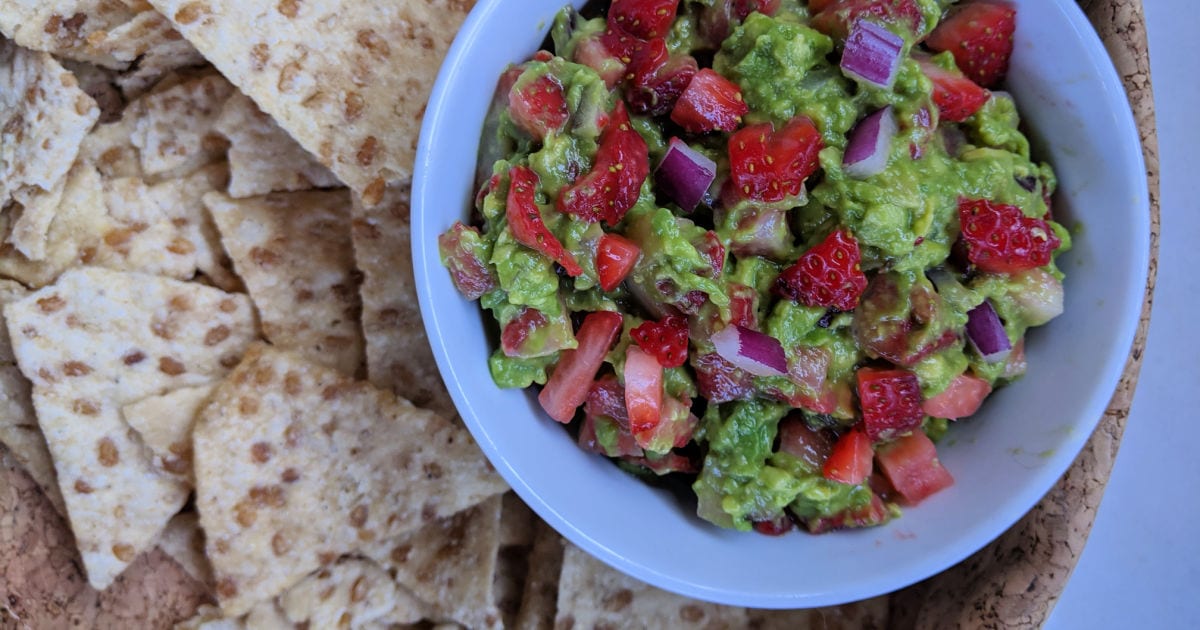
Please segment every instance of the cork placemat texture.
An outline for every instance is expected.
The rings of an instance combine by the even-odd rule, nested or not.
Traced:
[[[1149,279],[1140,325],[1123,377],[1103,419],[1082,453],[1053,490],[1026,516],[992,544],[951,569],[891,596],[889,627],[900,629],[957,627],[984,628],[1034,628],[1042,625],[1060,596],[1086,542],[1123,434],[1139,373],[1152,304],[1159,235],[1158,154],[1146,32],[1140,0],[1078,0],[1107,47],[1126,88],[1141,133],[1151,197],[1152,228]],[[0,445],[0,598],[0,628],[164,628],[190,616],[207,599],[206,590],[166,555],[157,550],[142,557],[105,592],[95,592],[84,579],[69,528],[32,481]]]

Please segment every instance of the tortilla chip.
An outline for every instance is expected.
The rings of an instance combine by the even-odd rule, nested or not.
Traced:
[[[92,586],[102,589],[151,543],[169,519],[179,510],[187,496],[186,485],[155,472],[147,449],[120,416],[121,406],[167,390],[210,382],[226,373],[255,335],[253,312],[246,296],[231,295],[209,287],[140,274],[130,274],[86,267],[64,273],[56,284],[3,307],[19,368],[33,383],[33,405],[53,458],[71,524]]]
[[[421,603],[395,584],[389,575],[375,563],[367,560],[347,558],[304,579],[279,597],[279,605],[288,621],[295,624],[306,624],[314,628],[357,627],[395,623],[412,623],[420,620],[423,616]]]
[[[115,82],[118,76],[116,71],[89,63],[70,60],[62,60],[63,67],[75,76],[81,90],[87,94],[96,102],[100,112],[98,122],[102,124],[114,122],[120,119],[125,107],[126,101],[116,86]]]
[[[605,625],[614,627],[652,629],[670,627],[717,629],[736,629],[746,627],[748,621],[745,609],[697,601],[652,587],[611,568],[568,542],[565,549],[559,587],[556,620],[557,626],[590,628]]]
[[[212,402],[202,413],[193,435],[198,509],[207,538],[207,551],[216,573],[218,598],[226,615],[241,615],[257,601],[272,598],[320,566],[373,540],[393,538],[440,517],[452,515],[506,489],[466,431],[395,396],[284,351],[261,345],[253,347],[239,366],[214,392]]]
[[[139,149],[142,169],[147,175],[184,174],[223,158],[227,145],[225,139],[212,128],[225,102],[235,90],[223,77],[213,74],[189,81],[160,92],[152,92],[130,105],[137,120],[131,138],[132,144]]]
[[[228,195],[237,198],[251,197],[271,193],[335,187],[341,187],[340,181],[311,154],[294,141],[276,122],[258,108],[250,98],[240,93],[235,93],[226,103],[214,127],[230,141],[228,156],[231,174]]]
[[[190,486],[192,478],[192,432],[197,416],[209,399],[215,384],[207,384],[199,386],[179,388],[160,395],[150,397],[124,406],[122,412],[124,420],[135,430],[152,453],[155,467],[167,474],[178,477]]]
[[[555,627],[556,605],[559,589],[559,578],[562,570],[565,541],[556,531],[539,519],[536,523],[536,531],[533,546],[528,559],[528,566],[521,604],[514,627],[520,630],[551,630]]]
[[[17,367],[7,329],[0,329],[0,442],[8,447],[13,457],[39,486],[59,514],[65,516],[66,512],[49,451],[38,424],[32,405],[30,384]],[[19,284],[8,280],[0,280],[0,305],[17,301],[28,295],[29,291]]]
[[[501,546],[514,546],[527,547],[534,544],[536,530],[538,518],[526,504],[515,493],[510,491],[503,496],[501,519],[500,542]]]
[[[172,558],[195,580],[210,587],[213,583],[211,566],[204,554],[204,535],[199,525],[198,517],[195,512],[182,512],[171,519],[157,540],[157,547]]]
[[[765,610],[751,609],[747,610],[750,623],[749,627],[755,630],[793,630],[799,628],[852,628],[864,630],[887,628],[889,615],[889,596],[881,596],[875,598],[831,607],[796,610]]]
[[[457,412],[438,371],[422,321],[416,293],[412,264],[409,217],[409,187],[405,186],[388,186],[382,201],[376,205],[366,205],[356,196],[354,207],[353,240],[357,267],[363,274],[361,293],[363,306],[362,325],[365,338],[368,378],[378,387],[391,388],[401,396],[448,417],[456,416]]]
[[[429,0],[425,2],[382,3],[304,2],[255,3],[236,0],[150,0],[154,6],[225,75],[345,183],[375,203],[387,182],[407,180],[411,175],[416,142],[425,105],[442,58],[474,1],[470,0]]]
[[[89,62],[115,69],[124,69],[130,60],[123,61],[94,50],[88,44],[90,38],[104,37],[105,33],[133,19],[137,14],[127,4],[110,0],[8,0],[0,14],[0,32],[22,46],[76,60]]]
[[[57,205],[55,197],[60,197],[64,179],[77,155],[83,138],[99,117],[99,110],[95,102],[79,88],[76,79],[48,54],[23,50],[0,37],[0,203],[1,207],[13,199],[25,206],[7,238],[24,254],[37,260],[45,255],[46,233]]]
[[[362,362],[363,342],[359,321],[358,275],[355,271],[349,228],[350,200],[348,190],[294,192],[237,200],[216,192],[203,197],[218,227],[224,244],[262,317],[264,334],[276,346],[297,351],[308,359],[339,370],[353,376]]]
[[[218,607],[209,605],[201,605],[193,617],[175,624],[174,630],[242,630],[247,627],[243,620],[225,618]]]
[[[136,123],[136,117],[131,109],[127,108],[124,115],[115,122],[97,125],[82,141],[78,157],[79,161],[94,166],[102,176],[109,178],[126,177],[145,177],[141,167],[140,153],[137,147],[133,145],[132,136]]]
[[[457,621],[470,628],[501,628],[502,624],[493,593],[493,579],[499,547],[499,524],[501,499],[497,496],[479,505],[449,517],[440,519],[406,535],[366,545],[362,552],[389,571],[397,581],[429,606],[431,618]]]

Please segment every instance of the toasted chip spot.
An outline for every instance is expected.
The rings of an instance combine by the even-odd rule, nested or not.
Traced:
[[[74,486],[75,491],[82,494],[89,494],[94,491],[93,487],[84,480],[80,479],[75,481]]]
[[[278,508],[283,507],[286,503],[283,488],[277,485],[272,485],[268,486],[256,486],[250,489],[247,495],[257,506]]]
[[[196,248],[190,240],[182,237],[175,237],[167,247],[167,250],[177,255],[188,255],[195,252]]]
[[[191,303],[187,296],[183,295],[174,295],[169,299],[168,304],[169,309],[173,311],[189,311],[192,307]]]
[[[682,606],[679,613],[681,618],[685,621],[692,623],[696,623],[700,621],[705,617],[705,613],[699,607],[692,604]]]
[[[431,479],[438,479],[443,476],[444,472],[441,466],[435,462],[429,462],[424,465],[423,468],[426,478]]]
[[[205,336],[204,342],[206,346],[214,346],[226,340],[231,335],[231,330],[223,324],[220,324],[208,330]]]
[[[100,410],[99,404],[91,400],[85,399],[77,399],[72,403],[72,408],[74,412],[81,415],[94,416],[98,414]]]
[[[227,313],[232,313],[237,310],[238,306],[235,300],[228,298],[224,298],[219,304],[219,308],[222,312]]]
[[[52,295],[47,297],[38,299],[37,302],[39,309],[44,313],[52,313],[62,309],[67,304],[59,295]]]
[[[390,47],[386,40],[373,29],[362,29],[357,32],[356,40],[359,45],[375,55],[385,58],[391,55]]]
[[[268,444],[264,442],[257,442],[252,445],[251,450],[252,459],[257,463],[266,463],[270,460],[272,453],[272,447]]]
[[[298,62],[291,62],[281,69],[277,86],[279,91],[284,93],[292,91],[296,86],[299,78],[303,70]]]
[[[277,265],[281,262],[281,256],[275,252],[266,248],[254,247],[249,252],[250,259],[257,265],[261,267],[265,267]]]
[[[92,372],[92,368],[85,363],[78,361],[68,361],[62,365],[63,373],[67,376],[75,377],[86,376]]]
[[[360,603],[366,598],[369,588],[366,582],[365,576],[359,576],[352,585],[350,592],[350,598],[352,603]]]
[[[235,515],[235,519],[238,524],[244,528],[250,528],[254,523],[257,516],[257,512],[254,506],[244,501],[240,501],[234,506]]]
[[[273,535],[271,542],[272,551],[277,556],[284,556],[291,548],[291,542],[282,532],[278,532]]]
[[[338,628],[350,628],[353,620],[353,617],[351,613],[347,611],[342,614],[339,618],[338,623]]]
[[[220,359],[220,363],[223,367],[231,369],[237,365],[240,361],[239,356],[235,354],[227,354]]]
[[[217,553],[221,554],[228,553],[230,548],[229,540],[224,539],[220,539],[214,542],[214,547]]]
[[[37,374],[40,379],[48,383],[54,383],[58,380],[52,372],[47,368],[43,367],[38,369]]]
[[[266,66],[269,60],[270,54],[269,46],[265,43],[258,43],[253,46],[250,52],[252,61],[251,65],[253,70],[261,72]]]
[[[97,252],[96,246],[87,246],[82,249],[79,256],[80,262],[86,265],[92,262]]]
[[[378,140],[375,136],[371,135],[364,140],[359,147],[356,158],[359,165],[365,167],[370,166],[374,161],[381,147]]]
[[[232,577],[224,577],[217,582],[216,589],[219,596],[224,599],[229,599],[235,597],[238,591],[236,583]]]
[[[265,386],[271,383],[274,379],[275,374],[270,366],[262,366],[255,371],[254,376],[254,383],[259,386]]]
[[[122,543],[118,543],[112,547],[112,553],[117,559],[123,562],[131,562],[135,555],[134,548],[130,545]]]
[[[294,18],[298,14],[299,8],[299,0],[280,0],[277,6],[277,10],[283,15],[290,18]]]
[[[349,519],[351,525],[356,528],[362,528],[366,523],[368,516],[368,508],[364,505],[358,505],[351,511]]]
[[[345,117],[348,121],[352,122],[358,120],[361,116],[365,106],[365,101],[359,93],[351,91],[347,93],[344,99]]]
[[[293,423],[288,425],[284,432],[285,443],[289,447],[294,447],[298,445],[302,434],[302,430],[298,424]]]
[[[110,438],[106,437],[100,440],[97,446],[98,461],[105,467],[111,467],[119,464],[119,455],[117,447]]]
[[[177,376],[186,372],[186,368],[182,363],[175,359],[170,357],[161,357],[159,361],[159,369],[164,373],[171,376]]]
[[[613,612],[620,612],[626,609],[633,601],[633,593],[628,589],[623,588],[606,596],[602,602],[602,606],[607,610]]]
[[[143,361],[146,357],[144,353],[134,350],[136,351],[131,352],[123,357],[123,363],[128,366],[134,365]]]
[[[284,386],[285,391],[288,395],[295,396],[301,392],[302,385],[299,376],[293,372],[288,372],[285,377]]]
[[[247,416],[257,413],[259,406],[259,401],[255,398],[244,396],[239,399],[238,405],[238,409],[240,413]]]
[[[281,475],[281,480],[285,483],[293,483],[299,480],[300,476],[298,472],[295,468],[286,468]]]

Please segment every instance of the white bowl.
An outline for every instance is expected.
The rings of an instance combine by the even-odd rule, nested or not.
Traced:
[[[423,317],[439,368],[465,422],[493,464],[516,491],[543,519],[575,544],[618,569],[660,588],[719,603],[772,608],[795,608],[836,604],[890,592],[939,572],[986,545],[1026,513],[1069,467],[1100,419],[1121,374],[1139,316],[1148,265],[1149,229],[1148,194],[1139,138],[1121,83],[1099,39],[1073,0],[1017,0],[1019,23],[1007,89],[1015,96],[1039,155],[1055,165],[1061,184],[1055,203],[1056,216],[1080,223],[1073,250],[1059,260],[1066,274],[1066,313],[1028,338],[1029,372],[1023,380],[994,394],[978,417],[954,426],[939,454],[957,483],[884,527],[816,536],[793,534],[776,538],[721,530],[697,518],[672,495],[645,485],[599,456],[581,451],[562,427],[544,415],[532,393],[496,388],[486,366],[491,349],[479,305],[461,298],[438,259],[437,236],[454,221],[468,217],[482,123],[497,79],[508,64],[524,61],[537,49],[564,0],[480,0],[451,47],[430,99],[418,149],[412,209],[414,262]]]

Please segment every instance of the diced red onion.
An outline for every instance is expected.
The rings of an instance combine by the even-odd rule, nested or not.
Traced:
[[[966,328],[967,336],[971,344],[987,363],[994,363],[1002,361],[1007,357],[1011,349],[1011,345],[1002,323],[990,301],[986,301],[969,311]]]
[[[780,342],[769,335],[738,325],[731,325],[712,335],[711,340],[720,356],[739,368],[757,376],[785,376],[787,372],[787,359]]]
[[[902,38],[883,27],[871,21],[860,19],[853,25],[847,38],[840,66],[843,72],[852,78],[858,79],[881,88],[890,89],[894,83],[898,72],[901,51],[904,43]]]
[[[859,122],[851,133],[849,142],[843,160],[843,166],[846,173],[854,178],[865,179],[883,171],[887,166],[892,140],[898,130],[892,107],[889,105],[868,116]]]
[[[669,147],[655,172],[655,180],[660,189],[686,212],[692,212],[703,199],[715,177],[717,168],[715,162],[692,148],[677,138],[671,138]]]

